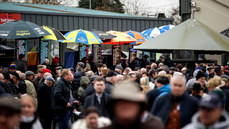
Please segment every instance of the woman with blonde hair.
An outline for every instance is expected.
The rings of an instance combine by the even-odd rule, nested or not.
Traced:
[[[21,98],[21,118],[20,129],[43,129],[39,119],[35,113],[37,108],[36,102],[33,97],[32,97],[29,95],[23,95]]]
[[[211,79],[207,82],[206,87],[207,87],[209,92],[213,91],[215,89],[221,89],[219,88],[225,85],[225,82],[223,81],[221,81],[221,79],[217,77],[215,77]]]
[[[102,68],[101,71],[101,75],[102,77],[106,77],[108,72],[108,70],[105,66],[105,68]]]
[[[149,86],[149,78],[147,77],[142,77],[140,80],[140,84],[142,88],[142,93],[146,95],[152,88]]]

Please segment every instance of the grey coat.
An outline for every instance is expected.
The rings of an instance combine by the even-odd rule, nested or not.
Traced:
[[[201,123],[200,122],[198,119],[199,117],[199,113],[197,113],[194,115],[192,119],[192,123],[191,123],[187,125],[183,128],[181,129],[229,129],[229,117],[228,113],[227,113],[224,111],[223,110],[222,116],[222,120],[217,121],[215,124],[209,127],[207,127]]]

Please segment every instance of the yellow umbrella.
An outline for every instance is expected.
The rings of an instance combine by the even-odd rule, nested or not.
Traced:
[[[56,29],[51,27],[45,26],[43,26],[43,30],[44,29],[50,33],[51,35],[44,36],[43,39],[44,40],[57,40],[55,41],[60,40],[66,40],[65,36],[60,32]]]

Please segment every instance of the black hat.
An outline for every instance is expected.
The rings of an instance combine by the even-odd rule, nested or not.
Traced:
[[[197,80],[202,77],[206,77],[204,73],[200,71],[199,71],[196,76],[196,80]]]
[[[197,91],[199,91],[203,90],[200,83],[196,82],[193,84],[193,86],[192,90]]]
[[[221,70],[221,67],[219,66],[215,66],[217,67],[214,67],[215,72],[217,72]]]
[[[161,55],[160,58],[160,59],[163,58],[165,59],[165,56]]]
[[[145,55],[143,56],[145,59],[149,57],[148,55]]]
[[[117,75],[117,74],[111,71],[109,72],[108,73],[106,77],[112,77]]]
[[[199,107],[210,109],[214,109],[218,107],[221,107],[222,106],[222,102],[219,97],[218,95],[214,94],[211,94],[204,96],[201,100],[199,104]]]
[[[20,78],[17,72],[13,71],[15,72],[10,72],[10,74],[14,76],[19,79],[20,79]]]

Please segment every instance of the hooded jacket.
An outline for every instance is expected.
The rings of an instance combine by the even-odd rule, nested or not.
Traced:
[[[78,98],[77,93],[78,95],[78,90],[80,86],[80,82],[82,75],[82,73],[78,71],[74,73],[74,78],[72,86],[73,97],[76,98]]]
[[[167,84],[163,86],[158,89],[159,95],[160,96],[164,95],[165,94],[170,93],[170,84]]]
[[[199,117],[199,113],[197,113],[193,116],[192,121],[193,122],[189,124],[182,129],[229,129],[229,117],[228,112],[227,114],[224,110],[222,113],[221,119],[217,121],[214,125],[207,127],[201,123],[200,122],[198,119]]]
[[[82,75],[80,82],[80,86],[78,90],[78,98],[79,102],[78,107],[79,105],[78,109],[79,107],[79,111],[83,111],[83,107],[85,99],[85,93],[87,86],[90,82],[91,81],[87,78],[89,77],[83,76]]]

